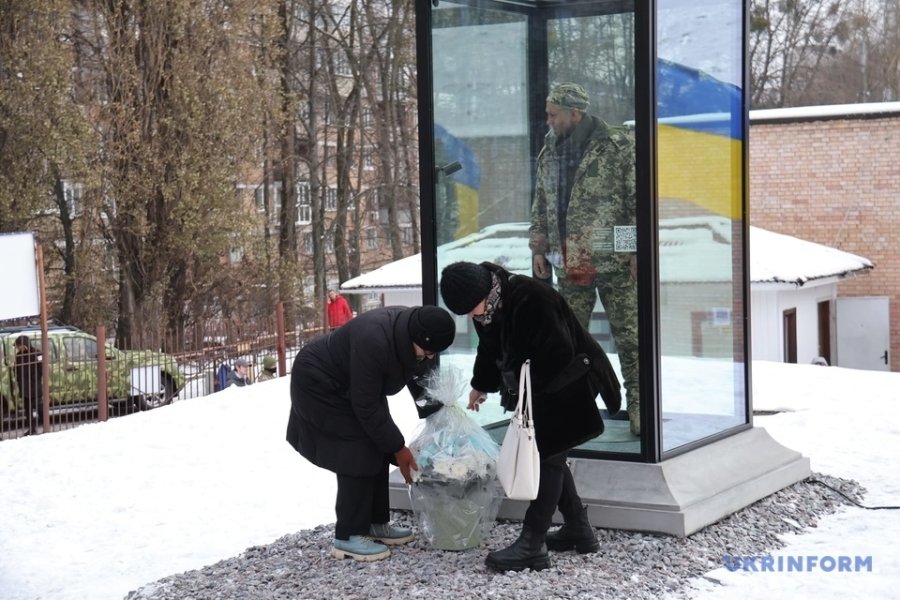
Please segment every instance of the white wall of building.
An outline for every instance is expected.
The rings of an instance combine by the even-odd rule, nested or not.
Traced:
[[[384,306],[393,306],[397,305],[402,306],[418,306],[422,304],[422,296],[421,289],[416,290],[406,290],[388,291],[384,292]]]
[[[817,286],[788,289],[766,289],[764,285],[751,286],[751,352],[754,360],[784,361],[784,340],[783,317],[784,312],[792,308],[796,310],[797,337],[797,361],[801,364],[809,364],[819,355],[818,346],[818,303],[836,298],[836,284],[831,283]]]

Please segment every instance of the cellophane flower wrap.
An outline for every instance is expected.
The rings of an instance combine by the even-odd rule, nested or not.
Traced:
[[[503,498],[503,492],[496,475],[496,463],[500,447],[484,429],[469,416],[456,399],[467,396],[468,384],[460,368],[446,367],[433,373],[424,386],[431,399],[439,401],[444,405],[442,409],[428,416],[420,430],[409,446],[420,469],[412,472],[414,483],[409,489],[411,504],[422,535],[434,547],[445,550],[460,550],[478,547],[489,532],[495,521]]]

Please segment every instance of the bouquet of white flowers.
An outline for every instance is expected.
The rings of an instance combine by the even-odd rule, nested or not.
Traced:
[[[496,475],[496,463],[499,447],[486,431],[467,415],[456,399],[466,394],[468,384],[460,369],[451,367],[434,374],[424,387],[432,400],[440,401],[445,407],[426,418],[424,426],[409,446],[420,469],[413,472],[414,483],[409,490],[412,507],[424,536],[434,547],[447,550],[458,550],[477,547],[493,525],[503,498],[503,492]]]

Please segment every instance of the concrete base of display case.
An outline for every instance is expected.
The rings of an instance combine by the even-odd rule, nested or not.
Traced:
[[[653,532],[686,536],[810,475],[809,459],[779,444],[763,428],[753,428],[656,464],[615,461],[586,458],[570,458],[570,465],[580,495],[587,506],[591,522],[595,527]],[[408,490],[396,468],[390,476],[390,502],[392,509],[411,510]],[[497,518],[519,520],[523,518],[528,502],[504,499]],[[561,522],[561,515],[557,513],[554,521]]]

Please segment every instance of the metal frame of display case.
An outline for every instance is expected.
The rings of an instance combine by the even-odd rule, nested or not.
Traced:
[[[531,123],[543,123],[548,72],[535,66],[548,64],[547,22],[565,11],[565,15],[590,16],[618,11],[634,13],[636,181],[638,203],[637,224],[638,293],[641,409],[643,420],[639,453],[595,452],[577,449],[570,453],[571,467],[595,525],[685,535],[809,475],[809,460],[775,442],[765,431],[753,427],[750,383],[748,247],[747,203],[748,199],[748,102],[744,93],[742,103],[742,203],[735,224],[740,241],[741,290],[733,299],[733,317],[742,329],[733,352],[743,359],[744,391],[744,422],[665,452],[661,443],[660,368],[658,181],[656,15],[658,2],[586,0],[454,0],[454,4],[526,15],[528,36],[528,117]],[[416,3],[422,245],[422,295],[424,304],[437,304],[438,271],[437,267],[434,138],[432,11],[441,1]],[[402,480],[392,478],[392,507],[410,508]],[[500,517],[521,518],[528,504],[505,500]],[[530,127],[530,155],[533,162],[542,146],[542,138]],[[747,6],[743,5],[743,57],[746,66]],[[742,67],[742,89],[748,89],[747,66]]]

